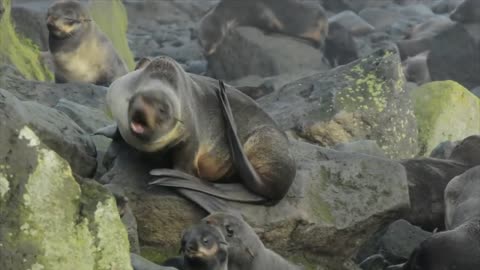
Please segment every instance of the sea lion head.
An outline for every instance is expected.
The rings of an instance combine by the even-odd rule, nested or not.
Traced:
[[[229,247],[228,250],[228,256],[234,261],[240,261],[245,262],[252,261],[255,257],[258,250],[264,248],[263,244],[251,226],[243,220],[243,218],[237,215],[223,212],[217,212],[205,217],[201,222],[217,227],[225,237]]]
[[[73,35],[78,32],[82,29],[92,21],[87,8],[82,4],[76,1],[57,1],[52,4],[49,8],[47,14],[46,21],[47,27],[51,36],[57,39],[65,39]]]
[[[228,246],[223,235],[216,227],[206,224],[199,224],[190,228],[183,233],[181,243],[181,251],[184,255],[186,260],[195,265],[211,266],[205,268],[214,269],[212,266],[220,264],[225,264],[228,256],[228,252],[227,250]]]
[[[162,150],[183,140],[186,135],[182,110],[181,91],[187,91],[188,86],[188,76],[179,64],[169,57],[159,57],[152,60],[147,59],[144,63],[138,65],[138,69],[123,76],[114,81],[107,92],[107,104],[118,125],[120,133],[127,143],[140,151],[153,152]]]

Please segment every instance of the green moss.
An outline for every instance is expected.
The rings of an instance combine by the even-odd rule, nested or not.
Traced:
[[[480,112],[479,99],[458,83],[451,81],[440,81],[427,84],[412,91],[411,95],[414,102],[414,109],[417,121],[419,132],[418,137],[421,151],[419,155],[427,155],[440,143],[447,140],[460,140],[470,135],[477,134],[480,132]]]
[[[0,22],[0,63],[9,63],[15,66],[22,75],[27,79],[33,80],[48,81],[53,80],[53,75],[41,62],[38,48],[29,40],[17,35],[11,22],[10,10],[11,0],[4,0],[4,3],[6,10]]]
[[[173,257],[178,256],[178,249],[177,251],[173,250],[166,250],[154,247],[148,246],[142,246],[141,249],[141,255],[148,260],[157,264],[161,264],[167,260],[168,258],[172,258]]]
[[[321,221],[330,224],[334,224],[335,220],[331,212],[331,206],[318,195],[324,193],[328,185],[324,182],[331,177],[330,172],[323,168],[322,168],[321,172],[318,178],[318,181],[313,181],[310,186],[307,190],[308,193],[307,198],[309,198],[308,204],[311,209],[309,210],[313,212],[312,216],[318,217]]]
[[[127,12],[121,0],[109,0],[107,1],[91,1],[90,11],[94,20],[101,30],[109,37],[117,51],[125,62],[130,70],[133,70],[135,65],[133,55],[129,47],[126,35],[128,27],[128,19]]]

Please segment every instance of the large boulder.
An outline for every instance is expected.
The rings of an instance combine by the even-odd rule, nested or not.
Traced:
[[[5,90],[0,90],[0,102],[3,110],[10,110],[18,113],[17,120],[25,125],[29,125],[30,128],[35,131],[45,144],[58,153],[63,158],[68,161],[74,172],[79,175],[85,177],[90,177],[94,175],[97,167],[95,146],[89,135],[69,118],[69,117],[55,109],[30,101],[21,101]]]
[[[298,262],[305,263],[305,259],[311,264],[321,265],[329,269],[352,269],[348,264],[359,245],[381,226],[399,218],[408,209],[409,201],[405,171],[400,164],[389,160],[366,155],[329,150],[306,143],[294,141],[292,147],[297,163],[297,177],[286,198],[275,206],[270,207],[230,203],[233,208],[240,209],[249,223],[256,228],[265,244],[281,254]],[[160,262],[167,256],[175,253],[178,248],[180,234],[183,228],[203,217],[206,213],[195,205],[181,197],[162,188],[146,189],[146,183],[151,178],[147,175],[150,169],[162,166],[166,160],[159,160],[148,154],[142,154],[130,148],[121,139],[113,141],[110,153],[116,158],[113,163],[112,169],[102,178],[102,182],[124,187],[138,222],[139,238],[144,245],[142,254],[156,262]]]
[[[7,63],[14,65],[23,76],[28,79],[32,79],[44,81],[53,79],[53,74],[48,69],[48,68],[41,63],[39,50],[33,45],[31,41],[23,37],[18,36],[12,23],[11,14],[11,0],[1,0],[5,8],[5,12],[0,20],[0,63],[4,64]]]
[[[389,157],[398,158],[405,158],[414,156],[417,152],[417,127],[410,96],[404,85],[405,81],[398,53],[393,49],[381,49],[365,58],[330,71],[309,76],[286,85],[281,89],[259,99],[259,103],[276,121],[285,130],[294,130],[302,137],[325,146],[331,146],[341,143],[364,139],[376,140],[379,145]]]
[[[320,49],[315,48],[307,42],[291,37],[278,34],[272,35],[267,35],[257,28],[249,27],[238,27],[227,35],[214,54],[207,57],[210,75],[219,79],[230,80],[238,79],[253,74],[265,77],[301,70],[327,70],[330,68],[324,57]]]
[[[41,269],[62,270],[67,269],[90,270],[131,270],[127,234],[118,214],[114,198],[110,196],[104,188],[90,181],[84,181],[77,183],[67,162],[43,143],[41,136],[36,134],[34,127],[24,121],[25,112],[21,107],[11,103],[13,98],[0,101],[0,251],[0,268],[5,270],[22,269]],[[6,97],[2,90],[1,97]]]
[[[458,83],[451,81],[439,81],[426,84],[416,89],[411,92],[419,133],[419,137],[418,141],[420,150],[419,155],[429,155],[438,144],[447,140],[460,140],[470,135],[480,134],[480,102],[478,98]]]

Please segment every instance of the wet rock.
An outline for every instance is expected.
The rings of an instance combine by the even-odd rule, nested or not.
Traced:
[[[315,48],[306,41],[301,40],[291,37],[278,34],[266,35],[259,29],[251,27],[238,27],[229,34],[218,48],[215,53],[207,57],[208,63],[209,74],[218,79],[233,80],[254,74],[263,77],[273,76],[279,74],[293,72],[299,70],[326,70],[330,69],[320,50]]]
[[[480,37],[478,25],[468,25],[456,24],[435,37],[431,43],[435,45],[430,47],[430,52],[427,59],[428,66],[432,81],[451,80],[455,81],[469,89],[480,85],[480,79],[477,75],[480,71],[480,53],[478,40]]]
[[[478,98],[472,94],[466,89],[457,83],[449,81],[428,83],[412,91],[412,96],[419,133],[419,144],[420,150],[419,155],[428,155],[437,145],[446,140],[460,140],[470,135],[477,134],[480,132],[480,104]]]
[[[56,110],[31,101],[20,101],[8,92],[4,90],[0,90],[0,98],[6,109],[14,111],[21,115],[21,120],[25,125],[29,125],[43,141],[47,145],[65,159],[67,160],[75,173],[85,177],[91,177],[95,173],[96,165],[96,149],[90,137],[77,125],[62,113]]]
[[[43,143],[43,137],[40,133],[36,134],[35,128],[24,119],[26,112],[14,98],[1,91],[0,114],[0,232],[0,260],[2,269],[110,269],[131,270],[127,234],[120,220],[114,200],[102,187],[91,181],[84,181],[77,183],[67,162]]]
[[[230,203],[233,208],[240,209],[250,224],[256,228],[265,244],[284,256],[291,258],[306,258],[313,263],[328,267],[325,269],[348,269],[345,265],[356,251],[358,245],[379,228],[381,224],[387,223],[401,216],[408,207],[408,194],[404,168],[394,161],[359,154],[333,151],[306,143],[294,141],[292,146],[297,162],[297,177],[287,197],[274,207],[269,207]],[[154,161],[152,156],[141,154],[125,145],[121,140],[115,140],[111,146],[117,150],[113,168],[102,178],[103,182],[115,183],[125,188],[138,223],[140,241],[156,248],[156,254],[175,254],[182,228],[207,215],[196,206],[173,193],[161,188],[145,189],[149,169],[153,167],[159,167],[167,161]]]
[[[385,158],[385,154],[384,152],[378,145],[375,140],[360,140],[362,141],[357,141],[349,143],[344,143],[336,145],[332,148],[338,151],[348,152],[359,153],[374,156]]]
[[[259,104],[269,113],[284,130],[294,130],[300,136],[321,145],[329,146],[357,140],[368,139],[376,140],[388,157],[403,158],[411,157],[419,151],[416,146],[417,128],[409,93],[405,88],[405,80],[401,70],[401,65],[397,52],[392,49],[382,49],[365,58],[344,66],[339,67],[331,71],[313,75],[288,84],[281,89],[258,100]]]
[[[329,24],[334,23],[334,22],[339,24],[349,31],[352,34],[356,36],[364,35],[373,32],[375,28],[355,13],[349,10],[348,11],[344,11],[333,16],[329,18]]]

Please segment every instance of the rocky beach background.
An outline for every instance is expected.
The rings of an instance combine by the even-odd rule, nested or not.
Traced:
[[[480,165],[480,30],[480,20],[465,22],[450,15],[463,0],[318,0],[328,13],[330,28],[329,37],[337,43],[335,52],[321,50],[302,40],[276,33],[266,33],[254,27],[236,27],[212,56],[204,57],[197,38],[198,22],[219,0],[86,0],[97,24],[110,38],[131,70],[140,57],[166,55],[180,62],[187,71],[224,80],[253,98],[288,133],[297,165],[297,177],[286,198],[274,207],[237,205],[268,247],[285,257],[310,269],[329,270],[380,270],[406,261],[416,246],[435,232],[445,231],[445,188],[452,179],[460,179]],[[4,10],[0,18],[0,270],[100,269],[131,269],[129,251],[158,263],[177,254],[182,230],[207,215],[199,207],[168,189],[148,188],[149,172],[159,162],[121,143],[90,134],[113,121],[105,111],[105,87],[77,83],[55,84],[49,62],[44,53],[48,48],[48,33],[44,20],[50,0],[0,0]],[[110,191],[120,188],[125,197],[115,200]]]

